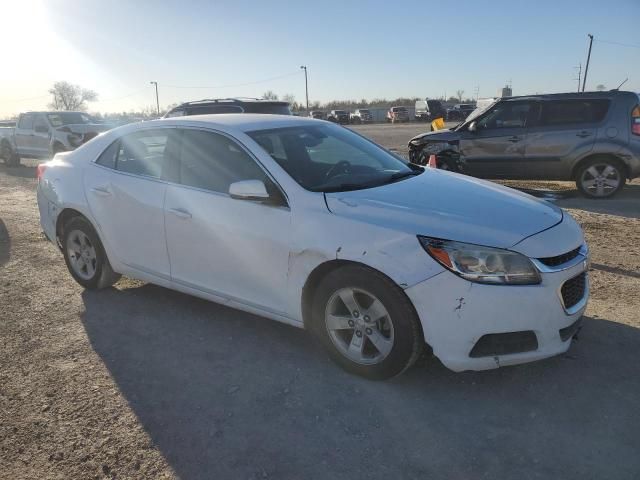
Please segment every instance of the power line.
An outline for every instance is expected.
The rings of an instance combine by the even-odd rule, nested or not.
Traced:
[[[301,71],[296,71],[285,74],[261,80],[250,82],[234,84],[219,85],[211,86],[192,86],[170,85],[164,84],[161,86],[170,88],[193,89],[210,89],[225,88],[246,86],[264,83],[283,78],[301,74]]]
[[[615,45],[628,47],[635,48],[640,48],[640,45],[634,44],[630,44],[619,42],[605,40],[595,39],[593,40],[597,43],[603,43]]]

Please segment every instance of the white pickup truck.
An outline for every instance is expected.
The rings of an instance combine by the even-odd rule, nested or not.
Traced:
[[[6,164],[12,166],[19,165],[21,157],[32,158],[50,158],[58,152],[73,150],[102,132],[107,130],[111,127],[106,124],[96,123],[87,113],[66,111],[62,112],[55,111],[53,112],[29,112],[20,114],[15,127],[0,127],[0,158],[3,158]]]

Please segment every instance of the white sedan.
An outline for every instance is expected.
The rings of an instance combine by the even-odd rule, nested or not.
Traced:
[[[230,114],[174,118],[128,125],[103,134],[73,152],[60,154],[38,169],[38,201],[42,227],[47,237],[60,247],[72,277],[85,288],[107,288],[124,275],[218,302],[313,331],[336,362],[347,370],[374,379],[391,378],[411,366],[427,342],[444,365],[455,371],[488,369],[545,358],[566,351],[579,326],[589,295],[587,274],[588,254],[582,231],[570,216],[547,202],[495,184],[452,173],[408,165],[398,157],[348,129],[324,121],[287,116]]]

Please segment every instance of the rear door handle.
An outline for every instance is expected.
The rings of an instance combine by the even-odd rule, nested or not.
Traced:
[[[514,143],[519,142],[521,138],[518,136],[513,136],[509,138],[508,141]]]
[[[591,133],[586,131],[583,131],[576,134],[578,137],[585,138],[591,136]]]
[[[105,197],[107,196],[111,196],[111,194],[110,190],[106,187],[94,187],[90,190],[96,195]]]
[[[176,216],[183,219],[188,219],[192,218],[192,217],[191,213],[184,209],[180,208],[172,208],[168,210],[170,212]]]

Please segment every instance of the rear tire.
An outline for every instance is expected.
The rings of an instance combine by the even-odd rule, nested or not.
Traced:
[[[399,375],[412,366],[423,350],[424,342],[419,320],[412,304],[401,289],[381,273],[363,266],[349,265],[332,271],[321,280],[313,298],[311,326],[312,331],[326,349],[333,361],[347,371],[374,380],[383,380]]]
[[[82,286],[87,289],[100,289],[108,287],[117,282],[121,275],[113,271],[98,235],[89,221],[82,217],[74,217],[64,226],[62,234],[62,243],[65,262],[73,278]]]
[[[614,158],[605,156],[594,158],[583,163],[577,170],[575,179],[577,188],[584,197],[597,199],[610,198],[617,194],[624,186],[626,179],[624,167],[620,161]]]

